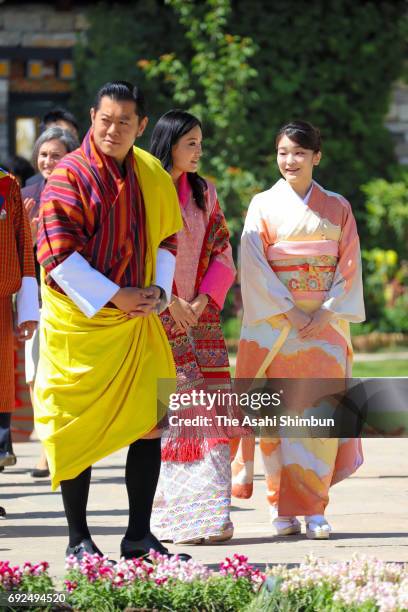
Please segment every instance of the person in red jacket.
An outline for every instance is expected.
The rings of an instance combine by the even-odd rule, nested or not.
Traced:
[[[0,372],[0,467],[16,464],[16,457],[12,451],[10,429],[11,414],[15,403],[13,342],[14,338],[13,309],[12,295],[17,293],[17,321],[16,328],[19,341],[24,341],[31,338],[39,319],[38,290],[35,274],[32,239],[28,218],[23,205],[18,181],[10,174],[0,168],[0,361],[1,365]],[[0,515],[6,515],[3,508]]]

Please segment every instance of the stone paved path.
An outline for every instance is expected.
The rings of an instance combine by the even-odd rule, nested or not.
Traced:
[[[264,495],[264,484],[259,462],[256,467],[255,493],[251,500],[233,500],[232,518],[236,527],[234,539],[222,545],[184,546],[171,548],[191,553],[199,561],[215,565],[226,556],[237,552],[247,555],[252,563],[298,563],[310,552],[329,559],[349,559],[353,553],[374,555],[381,559],[392,561],[408,561],[408,439],[372,439],[363,441],[366,461],[355,476],[333,487],[327,515],[334,529],[334,534],[329,541],[311,542],[304,537],[278,538],[273,536]],[[39,452],[39,442],[15,444],[18,460],[16,467],[6,469],[0,476],[0,505],[4,505],[8,512],[8,519],[0,521],[0,559],[20,563],[26,561],[46,560],[50,562],[52,574],[61,578],[64,570],[63,554],[66,546],[66,530],[60,494],[51,492],[48,481],[33,480],[28,473]],[[89,507],[89,520],[94,538],[101,549],[113,558],[117,558],[120,540],[124,532],[127,520],[127,501],[123,478],[125,453],[122,451],[102,461],[94,467]]]

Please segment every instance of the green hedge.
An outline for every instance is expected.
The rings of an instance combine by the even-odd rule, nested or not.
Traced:
[[[98,86],[106,80],[121,78],[136,80],[144,86],[149,100],[152,122],[163,112],[184,98],[185,106],[192,107],[205,102],[206,90],[213,88],[218,75],[220,110],[231,103],[231,91],[236,84],[235,115],[229,115],[229,126],[223,131],[215,115],[205,117],[207,167],[218,168],[211,160],[219,155],[231,161],[230,166],[254,173],[255,181],[250,187],[243,179],[240,185],[247,199],[250,189],[266,188],[276,177],[274,143],[275,132],[282,123],[294,117],[305,117],[321,127],[324,141],[324,155],[317,177],[325,186],[350,198],[356,207],[362,205],[360,186],[373,177],[389,177],[394,160],[391,137],[384,127],[384,118],[389,107],[392,84],[402,74],[406,40],[405,1],[318,0],[312,3],[307,0],[252,0],[249,9],[247,0],[208,0],[201,2],[171,0],[167,3],[148,0],[127,6],[100,2],[89,10],[90,29],[86,40],[78,43],[75,55],[77,77],[73,98],[73,105],[85,128],[88,124],[88,107]],[[243,83],[238,78],[240,66],[232,74],[223,72],[226,57],[215,44],[223,36],[229,37],[231,50],[235,36],[253,39],[245,45],[250,52],[246,58],[252,70]],[[138,62],[142,59],[153,60],[171,52],[186,69],[190,81],[183,86],[173,82],[171,70],[150,81]],[[237,189],[219,165],[220,174],[214,177],[224,195]],[[198,36],[204,44],[206,73],[197,74],[198,51],[193,42]],[[228,212],[241,224],[241,202],[236,192]],[[229,65],[234,70],[233,60],[243,61],[238,47]],[[174,99],[175,87],[185,91],[184,97]],[[200,24],[192,39],[191,32],[195,18]],[[213,16],[214,28],[208,27],[208,15]],[[174,68],[174,59],[168,64]],[[149,130],[144,142],[148,142]]]
[[[164,2],[147,0],[127,6],[99,2],[89,9],[90,28],[86,38],[79,40],[75,52],[77,78],[71,102],[84,130],[89,124],[89,106],[98,87],[109,79],[126,79],[138,82],[145,90],[149,105],[150,125],[140,145],[148,148],[151,129],[159,115],[174,106],[190,109],[204,120],[204,144],[203,173],[214,179],[232,234],[233,247],[238,243],[246,207],[253,194],[271,185],[278,177],[275,160],[274,133],[283,122],[300,117],[310,120],[320,127],[323,135],[323,157],[315,178],[329,189],[340,192],[350,200],[356,215],[363,249],[367,311],[372,329],[407,331],[407,298],[399,289],[407,286],[407,272],[403,262],[407,257],[407,176],[398,171],[390,135],[384,126],[393,84],[403,73],[403,62],[408,31],[405,1],[303,0],[252,0],[249,7],[247,0],[168,0]],[[227,319],[234,311],[230,296],[225,313]],[[389,265],[391,249],[397,253],[397,262]]]

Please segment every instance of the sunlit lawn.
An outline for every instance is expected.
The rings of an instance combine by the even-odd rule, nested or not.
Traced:
[[[408,376],[408,360],[394,360],[377,361],[355,362],[353,366],[353,377],[361,378],[368,377],[395,377]]]

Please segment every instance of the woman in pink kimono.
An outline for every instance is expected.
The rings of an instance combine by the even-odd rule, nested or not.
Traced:
[[[178,244],[172,301],[161,316],[173,353],[177,372],[177,391],[185,393],[207,387],[214,381],[219,388],[230,388],[229,360],[220,323],[220,315],[226,295],[235,277],[235,270],[226,222],[218,201],[214,185],[197,174],[202,148],[202,134],[200,120],[182,110],[171,110],[160,118],[153,131],[151,151],[171,175],[178,191],[184,226],[177,236]],[[162,449],[162,468],[152,518],[153,528],[159,539],[176,542],[201,543],[206,538],[210,541],[225,541],[233,536],[233,528],[230,518],[231,480],[230,457],[228,439],[218,437],[204,438],[197,429],[197,438],[192,436],[167,438]]]
[[[241,282],[244,310],[243,323],[237,358],[236,376],[242,378],[344,378],[351,375],[352,350],[350,338],[349,322],[362,322],[365,318],[359,242],[355,220],[349,202],[340,195],[326,190],[312,179],[313,170],[321,160],[320,132],[307,122],[297,121],[283,126],[276,138],[278,167],[283,177],[270,189],[255,196],[249,207],[241,242]],[[308,538],[327,539],[332,529],[324,516],[329,497],[329,487],[354,472],[363,463],[360,439],[282,438],[260,439],[260,448],[267,482],[267,498],[270,505],[272,521],[278,535],[300,534],[301,526],[297,516],[304,514]],[[233,481],[232,494],[237,497],[248,498],[252,493],[255,439],[243,438],[239,444],[232,467]]]

